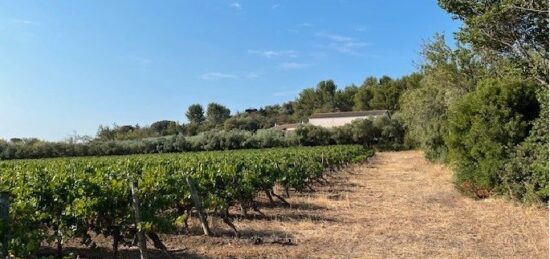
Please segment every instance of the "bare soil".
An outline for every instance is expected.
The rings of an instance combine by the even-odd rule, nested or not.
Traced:
[[[261,196],[262,211],[267,216],[234,217],[234,223],[241,233],[241,238],[234,238],[229,228],[219,219],[211,219],[211,226],[215,233],[214,237],[203,237],[198,221],[192,221],[190,235],[161,235],[165,244],[176,258],[396,258],[548,258],[548,208],[529,207],[499,198],[476,200],[463,196],[454,189],[452,182],[452,172],[444,166],[427,162],[420,151],[378,153],[367,163],[336,173],[329,177],[330,184],[316,187],[314,192],[298,194],[292,193],[288,200],[293,207],[272,206]],[[109,240],[99,240],[106,248],[91,250],[78,248],[77,242],[66,244],[73,247],[67,250],[87,258],[105,258],[110,256]],[[140,258],[137,249],[130,249],[121,252],[123,258]],[[153,258],[164,258],[162,253],[152,250]]]

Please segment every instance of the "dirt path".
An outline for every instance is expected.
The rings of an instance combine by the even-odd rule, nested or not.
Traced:
[[[476,201],[464,197],[453,188],[451,172],[442,166],[427,162],[420,151],[378,153],[371,162],[355,169],[353,174],[343,173],[331,180],[334,186],[320,188],[317,192],[292,198],[291,203],[298,204],[297,209],[269,209],[264,212],[274,220],[239,220],[236,224],[252,239],[256,236],[266,240],[276,240],[289,237],[295,245],[267,244],[254,245],[250,242],[233,242],[221,236],[219,244],[202,243],[203,239],[185,241],[191,249],[202,255],[216,256],[319,257],[327,258],[436,257],[473,258],[477,257],[494,258],[510,257],[525,258],[548,258],[548,213],[545,209],[527,208],[499,199]]]
[[[162,236],[169,248],[179,257],[241,257],[298,258],[520,258],[548,258],[548,214],[546,209],[524,207],[499,199],[477,201],[464,197],[453,188],[451,172],[444,167],[427,162],[419,151],[378,153],[370,162],[345,172],[339,172],[330,179],[331,185],[317,188],[317,192],[293,196],[288,201],[293,204],[292,210],[281,206],[261,209],[268,216],[252,219],[236,218],[235,224],[242,234],[243,238],[235,239],[221,220],[214,219],[211,225],[218,237],[202,237],[199,225],[194,221],[191,235]]]

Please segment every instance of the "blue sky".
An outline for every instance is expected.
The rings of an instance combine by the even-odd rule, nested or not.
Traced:
[[[302,1],[284,0],[106,1],[0,1],[0,138],[31,137],[59,141],[76,130],[80,134],[95,135],[98,125],[147,124],[164,119],[186,122],[184,112],[190,104],[216,102],[226,105],[232,112],[292,100],[302,88],[315,86],[319,80],[332,79],[342,88],[352,83],[359,84],[368,76],[401,76],[414,71],[419,58],[420,45],[438,32],[445,33],[450,43],[460,24],[438,7],[435,0],[401,1],[371,0],[316,0]]]

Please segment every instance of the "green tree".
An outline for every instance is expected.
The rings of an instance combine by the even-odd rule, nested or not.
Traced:
[[[423,46],[422,54],[425,62],[421,65],[423,76],[418,87],[405,91],[400,98],[400,108],[399,115],[402,119],[408,131],[408,138],[414,139],[426,153],[428,159],[446,161],[447,149],[444,139],[448,132],[448,111],[449,107],[469,92],[475,88],[475,83],[485,75],[485,68],[480,62],[477,56],[469,50],[459,46],[454,50],[448,47],[443,36],[437,35],[434,41]]]
[[[358,91],[354,97],[354,110],[358,111],[365,110],[369,110],[370,108],[370,104],[369,104],[373,97],[373,93],[372,89],[363,87],[361,87]]]
[[[347,87],[343,90],[337,90],[335,94],[336,108],[340,111],[349,111],[353,110],[354,104],[354,98],[357,93],[358,93],[358,89],[356,85],[352,85]]]
[[[161,120],[163,121],[158,121],[153,123],[150,125],[150,129],[156,137],[157,136],[175,135],[182,130],[179,129],[182,128],[178,124],[177,122],[173,121],[165,120]]]
[[[316,112],[333,112],[337,109],[336,91],[337,87],[332,80],[326,80],[318,83],[316,88],[309,88],[305,89],[300,93],[298,98],[294,101],[293,105],[293,109],[295,112],[295,121],[302,121],[308,118],[312,114]]]
[[[300,92],[299,97],[295,100],[293,110],[295,110],[295,117],[297,121],[303,120],[307,119],[310,115],[314,113],[317,108],[318,98],[316,91],[312,88],[308,88]]]
[[[186,116],[188,119],[190,123],[199,124],[200,124],[205,120],[203,107],[199,104],[193,104],[188,107],[188,111],[186,112]]]
[[[224,106],[220,104],[214,103],[209,103],[207,109],[207,121],[213,126],[217,126],[223,124],[225,120],[229,118],[230,116],[230,110]]]
[[[453,14],[455,18],[465,22],[456,36],[459,41],[470,44],[478,53],[482,53],[489,60],[499,61],[503,59],[509,62],[525,76],[537,80],[541,86],[548,87],[548,1],[542,0],[538,1],[528,0],[480,0],[474,1],[452,0],[439,0],[440,7]]]
[[[386,85],[381,85],[376,87],[371,90],[373,98],[369,101],[369,107],[372,109],[388,109],[389,107],[386,96],[387,88],[386,90]],[[390,82],[386,82],[386,84],[388,83]]]
[[[235,116],[228,119],[224,122],[224,128],[227,132],[228,131],[235,129],[244,130],[253,132],[257,131],[260,127],[260,123],[258,118],[246,117],[239,117]]]
[[[510,160],[514,149],[527,137],[532,126],[532,121],[539,115],[539,106],[536,100],[535,84],[508,80],[487,80],[480,83],[476,90],[454,104],[451,108],[448,128],[450,133],[446,138],[446,142],[449,148],[451,159],[456,166],[456,179],[459,188],[466,192],[474,194],[479,197],[485,197],[493,192],[504,192],[503,178],[505,166]]]
[[[324,112],[331,112],[335,111],[336,105],[336,101],[335,96],[337,87],[333,80],[325,80],[327,81],[322,81],[318,83],[316,93],[317,91],[318,98],[318,102],[317,106],[320,107],[321,111]]]

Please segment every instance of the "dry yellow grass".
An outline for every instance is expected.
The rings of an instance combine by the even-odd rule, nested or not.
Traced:
[[[474,200],[463,196],[453,189],[451,172],[443,166],[427,162],[419,151],[378,153],[370,162],[330,177],[330,185],[318,187],[316,192],[292,195],[289,201],[295,207],[291,209],[279,207],[262,209],[268,218],[247,219],[235,218],[235,224],[244,236],[235,240],[221,220],[213,219],[212,224],[217,237],[202,237],[197,223],[193,222],[192,235],[162,235],[167,246],[179,257],[212,257],[317,258],[548,258],[548,211],[544,208],[527,207],[500,199]],[[135,257],[137,253],[133,252],[127,257]]]

